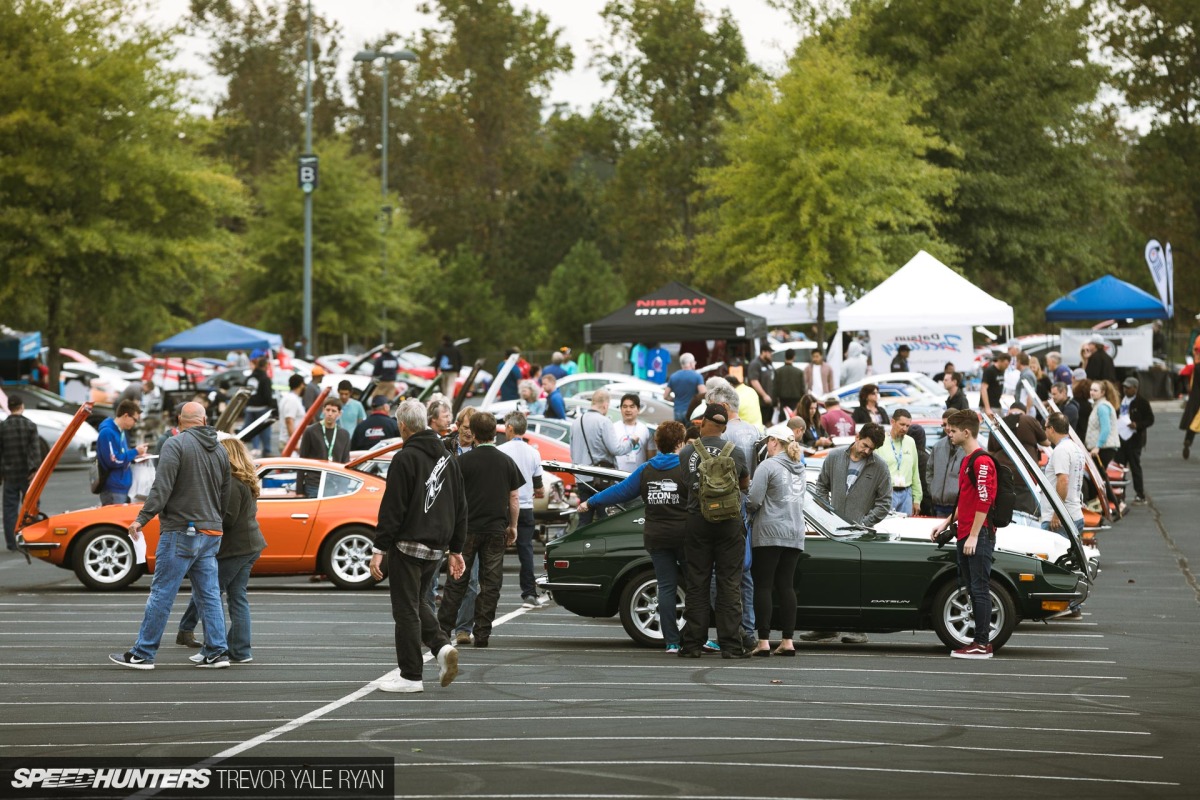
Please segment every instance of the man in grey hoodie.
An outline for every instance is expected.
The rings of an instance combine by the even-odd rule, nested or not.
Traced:
[[[229,495],[231,474],[227,451],[219,445],[215,429],[206,424],[206,411],[200,403],[185,403],[179,417],[180,433],[167,440],[163,446],[154,483],[144,506],[127,532],[135,540],[142,537],[142,528],[157,515],[160,519],[160,534],[156,551],[153,579],[137,641],[128,652],[109,654],[111,662],[133,669],[151,670],[170,612],[184,576],[188,577],[205,626],[205,642],[197,668],[224,668],[229,666],[224,615],[220,594],[216,556],[220,546],[225,498]]]
[[[891,507],[892,490],[890,473],[886,462],[874,452],[884,443],[884,429],[876,423],[866,423],[859,428],[856,441],[852,445],[834,450],[826,457],[816,482],[816,496],[828,500],[835,513],[852,524],[871,526],[886,517]],[[798,636],[803,641],[824,643],[837,641],[839,637],[836,631],[818,630]],[[863,633],[846,631],[840,638],[843,643],[852,644],[866,643],[867,639]]]
[[[956,507],[959,492],[958,483],[961,465],[964,455],[962,450],[951,442],[948,435],[944,435],[933,447],[925,470],[934,516],[943,518],[949,517]],[[947,408],[942,414],[943,432],[947,428],[947,419],[956,409]]]

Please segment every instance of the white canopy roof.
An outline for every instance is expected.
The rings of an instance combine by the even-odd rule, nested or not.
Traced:
[[[737,301],[734,306],[742,310],[765,318],[769,326],[786,326],[810,324],[817,322],[817,311],[818,299],[816,291],[811,288],[800,289],[793,293],[787,284],[783,284],[777,289],[745,300]],[[835,321],[840,313],[849,303],[843,290],[839,288],[834,294],[825,293],[825,313],[826,321]]]
[[[1011,306],[992,297],[926,252],[922,250],[905,265],[870,292],[841,311],[837,319],[841,331],[909,328],[926,328],[950,325],[1013,325],[1014,314]]]

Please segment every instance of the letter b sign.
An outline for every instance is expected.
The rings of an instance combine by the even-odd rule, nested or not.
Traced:
[[[319,179],[318,157],[307,155],[299,157],[298,164],[298,180],[299,188],[306,194],[313,192],[318,187]]]

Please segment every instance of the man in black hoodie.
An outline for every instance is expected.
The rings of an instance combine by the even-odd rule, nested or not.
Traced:
[[[383,579],[382,562],[387,555],[399,675],[379,682],[381,691],[406,693],[423,692],[421,646],[423,642],[437,658],[441,686],[448,686],[458,673],[458,653],[440,627],[432,608],[421,600],[429,590],[442,556],[446,552],[451,576],[458,579],[464,571],[462,552],[466,536],[467,508],[461,471],[427,423],[426,407],[418,400],[406,400],[398,406],[395,416],[405,445],[393,458],[380,508],[370,571],[375,580]]]

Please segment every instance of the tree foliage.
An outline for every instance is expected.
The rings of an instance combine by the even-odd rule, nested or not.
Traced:
[[[719,203],[709,215],[709,231],[701,244],[705,283],[732,282],[740,293],[753,293],[781,285],[843,287],[851,291],[869,289],[922,248],[954,262],[954,250],[938,239],[939,208],[955,189],[953,172],[934,163],[945,146],[938,138],[912,121],[921,114],[919,104],[905,95],[890,92],[861,59],[839,47],[812,38],[803,43],[778,82],[754,81],[733,99],[735,117],[725,127],[720,140],[729,163],[705,173],[707,190]]]
[[[191,0],[191,22],[193,29],[215,43],[207,59],[219,77],[226,80],[226,91],[216,104],[215,118],[223,123],[218,152],[235,165],[240,174],[256,177],[271,169],[281,154],[298,155],[304,147],[307,9],[304,0],[271,0],[265,3],[252,0]],[[346,110],[337,76],[339,28],[315,11],[312,22],[314,58],[312,80],[314,137],[332,136]]]
[[[320,142],[321,181],[313,196],[313,271],[312,282],[314,337],[340,348],[341,335],[377,341],[387,317],[393,322],[414,306],[408,286],[413,274],[430,270],[434,259],[422,253],[423,236],[411,228],[404,209],[394,212],[388,226],[381,220],[377,176],[367,156],[351,154],[349,144],[341,138]],[[284,156],[259,182],[260,213],[248,224],[247,241],[254,263],[242,278],[237,305],[264,327],[284,333],[285,341],[293,341],[302,332],[303,242],[303,196],[297,187],[294,161]],[[383,259],[385,229],[387,238],[386,275]]]
[[[0,261],[4,266],[0,299],[11,322],[41,330],[53,353],[65,336],[98,344],[144,341],[198,320],[205,296],[240,266],[239,244],[224,224],[245,213],[243,187],[228,171],[202,157],[198,151],[206,130],[180,112],[179,76],[162,68],[172,55],[167,35],[126,23],[127,5],[117,0],[16,0],[0,4],[0,196]]]
[[[1122,209],[1117,170],[1120,153],[1111,151],[1110,118],[1095,109],[1106,71],[1089,54],[1088,28],[1093,3],[1068,0],[852,0],[850,19],[825,25],[821,34],[841,37],[896,72],[898,88],[924,98],[925,120],[953,149],[960,180],[943,233],[961,252],[967,274],[984,287],[1006,297],[1028,297],[1027,313],[1060,288],[1071,288],[1105,270],[1111,256],[1096,245]]]
[[[746,52],[740,33],[727,8],[714,18],[694,0],[609,0],[602,14],[609,29],[607,42],[598,50],[594,61],[601,69],[601,78],[612,87],[613,97],[604,110],[625,125],[630,144],[619,157],[615,177],[606,190],[603,221],[620,247],[619,273],[633,295],[650,288],[671,277],[688,278],[693,268],[699,213],[706,206],[699,178],[701,171],[722,162],[716,136],[721,119],[729,111],[729,100],[748,75]]]
[[[583,326],[616,310],[626,302],[625,292],[616,274],[593,242],[580,241],[574,245],[561,264],[555,268],[548,282],[538,288],[531,310],[531,316],[535,341],[545,347],[554,347],[566,342],[577,343],[582,341]]]
[[[1117,60],[1116,82],[1133,108],[1152,112],[1149,131],[1135,142],[1130,160],[1136,195],[1131,207],[1131,222],[1141,231],[1141,239],[1154,238],[1171,242],[1176,256],[1176,298],[1179,317],[1186,318],[1200,311],[1200,270],[1195,269],[1200,253],[1200,72],[1200,4],[1186,0],[1111,0],[1111,9],[1101,33]],[[1138,273],[1142,274],[1139,248],[1132,248]]]

